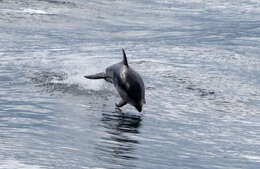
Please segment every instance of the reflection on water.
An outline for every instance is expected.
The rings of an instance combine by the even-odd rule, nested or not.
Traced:
[[[129,168],[135,167],[133,160],[135,160],[138,158],[134,154],[136,147],[139,143],[135,136],[139,134],[139,128],[141,125],[141,117],[136,115],[126,114],[119,111],[116,111],[111,113],[103,113],[102,120],[102,127],[104,128],[105,134],[101,136],[101,140],[97,144],[97,148],[99,156],[97,158],[103,161],[106,161],[111,168],[111,163],[114,168],[119,168],[123,166]]]

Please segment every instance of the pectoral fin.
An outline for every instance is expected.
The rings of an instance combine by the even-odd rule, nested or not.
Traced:
[[[127,102],[123,100],[122,100],[117,104],[116,102],[116,105],[115,103],[116,107],[121,107],[127,104]]]

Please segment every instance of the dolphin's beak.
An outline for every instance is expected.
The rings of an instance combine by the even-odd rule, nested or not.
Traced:
[[[136,108],[139,112],[142,112],[142,105],[137,105]]]

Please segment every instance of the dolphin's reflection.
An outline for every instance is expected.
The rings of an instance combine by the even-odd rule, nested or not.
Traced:
[[[139,133],[138,129],[141,125],[141,117],[136,115],[124,114],[118,111],[110,113],[104,113],[102,117],[102,126],[105,132],[104,136],[102,136],[97,148],[102,155],[98,159],[105,161],[108,165],[112,166],[116,166],[120,168],[128,167],[135,167],[133,162],[130,161],[138,159],[134,154],[135,149],[137,144],[139,144],[138,140],[136,140],[136,137]]]

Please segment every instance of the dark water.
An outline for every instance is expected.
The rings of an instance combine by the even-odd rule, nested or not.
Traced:
[[[163,1],[155,0],[137,0],[133,1],[117,0],[0,0],[0,151],[0,169],[27,168],[37,169],[42,168],[141,168],[145,169],[172,168],[238,168],[249,169],[258,168],[260,164],[260,55],[260,2],[256,0],[228,0],[224,1],[180,0]],[[119,62],[122,58],[121,48],[125,48],[131,66],[141,74],[145,82],[147,103],[141,115],[132,106],[125,106],[122,114],[114,109],[114,103],[120,100],[113,86],[102,81],[91,81],[83,78],[84,75],[103,71],[106,66]]]

